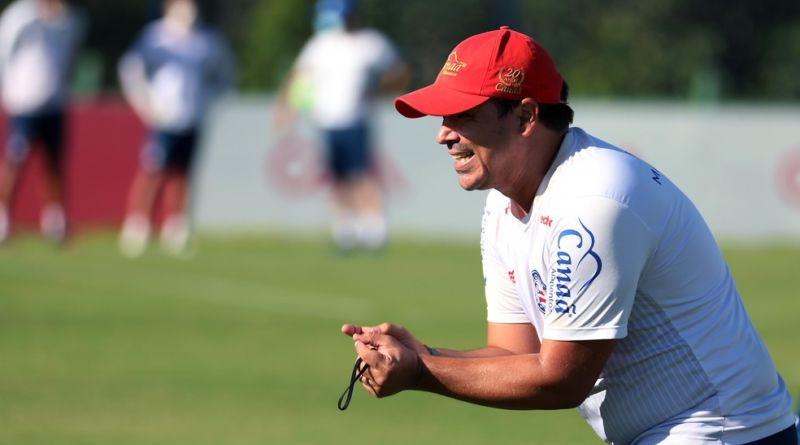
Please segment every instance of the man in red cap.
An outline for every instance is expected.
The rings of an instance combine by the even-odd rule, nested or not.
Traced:
[[[407,389],[423,390],[482,405],[514,409],[553,409],[577,407],[599,436],[610,443],[739,444],[797,444],[790,394],[746,313],[727,266],[708,227],[689,199],[661,172],[636,157],[577,128],[570,128],[573,113],[567,102],[567,87],[547,52],[532,38],[504,27],[467,38],[449,54],[434,84],[397,98],[395,106],[404,117],[440,116],[444,119],[435,138],[451,155],[460,186],[468,190],[490,190],[484,211],[481,244],[488,322],[486,347],[464,351],[429,348],[400,326],[386,323],[370,327],[347,324],[341,330],[354,339],[358,355],[369,367],[361,378],[364,389],[380,398]]]

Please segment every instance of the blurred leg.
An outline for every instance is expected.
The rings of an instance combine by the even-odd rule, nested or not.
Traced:
[[[18,179],[21,168],[21,166],[15,163],[4,161],[0,167],[0,205],[8,207],[14,192]]]
[[[191,233],[189,222],[186,212],[189,192],[189,178],[185,171],[173,170],[166,176],[163,195],[165,212],[167,216],[162,227],[160,239],[162,248],[173,255],[180,255],[184,253],[188,245]]]
[[[384,213],[381,186],[376,175],[371,167],[371,160],[369,130],[365,121],[348,128],[329,131],[329,161],[331,169],[337,179],[337,183],[334,189],[334,215],[333,224],[334,240],[341,247],[350,249],[359,246],[372,250],[378,250],[384,246],[387,236],[387,227]]]
[[[140,170],[137,174],[130,190],[128,199],[127,214],[120,234],[119,243],[120,250],[123,254],[130,257],[138,257],[144,253],[151,231],[150,217],[155,199],[162,181],[162,173]]]
[[[353,186],[352,181],[345,179],[337,179],[333,186],[331,199],[332,209],[331,232],[332,239],[337,248],[345,252],[354,249],[357,245],[358,241],[357,228],[357,216],[354,211],[354,207]]]
[[[0,243],[6,240],[10,234],[11,218],[10,213],[11,204],[20,176],[21,171],[29,152],[32,127],[32,121],[28,118],[11,116],[9,120],[8,136],[5,147],[5,157],[0,168]]]
[[[387,225],[384,212],[381,186],[376,176],[370,172],[366,172],[353,182],[353,194],[354,210],[358,217],[358,236],[361,244],[366,248],[372,250],[379,250],[385,245],[387,237]]]
[[[47,151],[46,156],[43,173],[44,193],[44,205],[40,220],[40,226],[42,234],[48,239],[56,243],[63,243],[67,237],[67,220],[64,208],[63,178],[63,169],[60,155]]]
[[[20,170],[20,166],[12,162],[4,161],[0,167],[0,243],[4,242],[10,234],[10,207],[11,201],[18,179]]]

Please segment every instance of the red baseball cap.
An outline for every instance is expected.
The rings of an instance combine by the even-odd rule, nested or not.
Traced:
[[[529,97],[541,104],[560,104],[563,80],[554,63],[544,48],[530,37],[504,26],[497,30],[474,35],[459,43],[449,55],[433,84],[396,98],[394,104],[398,112],[407,118],[416,118],[428,115],[443,116],[457,114],[475,107],[492,97],[519,100]]]

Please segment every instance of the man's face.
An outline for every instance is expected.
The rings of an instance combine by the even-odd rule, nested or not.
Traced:
[[[187,24],[193,23],[197,15],[197,7],[194,0],[165,0],[164,5],[164,14],[182,23]]]
[[[444,117],[440,128],[436,136],[437,143],[447,146],[449,155],[455,160],[453,166],[458,176],[459,185],[466,190],[480,190],[492,188],[501,188],[504,183],[512,179],[511,174],[519,168],[513,164],[519,159],[515,157],[512,145],[513,137],[518,130],[520,122],[515,110],[499,118],[496,106],[488,101],[478,106],[459,114]]]

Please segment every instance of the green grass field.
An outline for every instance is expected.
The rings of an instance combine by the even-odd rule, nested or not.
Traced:
[[[338,332],[342,322],[371,323],[390,320],[404,324],[429,344],[461,348],[478,347],[484,339],[484,305],[477,243],[394,242],[382,256],[356,255],[345,257],[334,254],[326,242],[261,236],[202,237],[198,254],[190,260],[169,258],[156,249],[137,261],[118,256],[112,235],[83,236],[65,251],[57,251],[35,238],[19,237],[0,251],[0,444],[116,445],[137,444],[344,444],[361,443],[400,444],[574,444],[599,442],[575,411],[511,412],[478,407],[423,393],[406,393],[377,401],[358,389],[348,412],[337,411],[336,401],[347,382],[354,358],[352,342]],[[793,282],[800,270],[800,248],[724,250],[750,313],[794,395],[800,390],[800,296]]]

